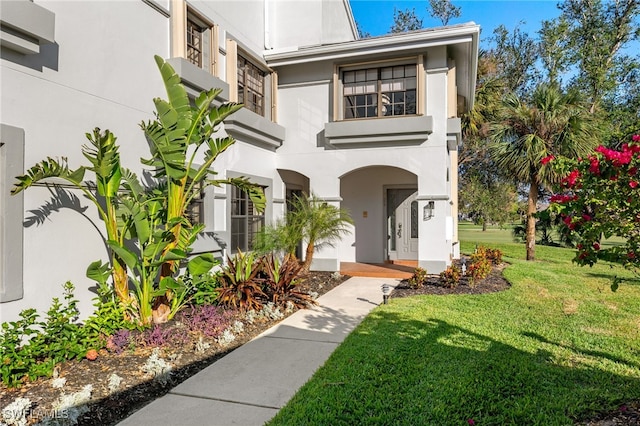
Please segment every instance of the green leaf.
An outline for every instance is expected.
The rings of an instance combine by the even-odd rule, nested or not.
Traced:
[[[209,272],[218,263],[214,257],[212,253],[205,253],[194,257],[189,261],[187,265],[189,273],[193,276],[199,276]]]
[[[138,256],[133,252],[125,247],[120,245],[117,241],[109,240],[107,242],[109,246],[125,263],[129,269],[134,270],[138,263]]]
[[[90,279],[95,281],[101,285],[105,285],[111,273],[111,269],[109,263],[104,263],[100,260],[97,260],[89,265],[86,271],[86,276]]]
[[[164,259],[168,261],[179,260],[185,259],[187,255],[184,251],[177,249],[172,249],[165,255]]]
[[[173,291],[181,289],[184,286],[172,277],[166,276],[168,277],[163,277],[159,284],[159,290],[162,294],[167,290],[173,290]]]

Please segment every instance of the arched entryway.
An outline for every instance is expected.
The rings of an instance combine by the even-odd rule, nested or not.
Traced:
[[[371,166],[351,171],[340,178],[340,195],[342,199],[341,206],[350,212],[354,220],[353,234],[343,240],[339,248],[340,261],[376,264],[380,264],[395,260],[407,260],[414,264],[418,257],[418,238],[417,204],[414,200],[417,196],[418,182],[415,174],[400,168],[388,166]]]

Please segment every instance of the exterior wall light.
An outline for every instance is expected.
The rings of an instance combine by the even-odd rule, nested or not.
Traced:
[[[433,201],[428,201],[426,205],[424,206],[423,211],[423,221],[426,221],[434,217],[435,206],[435,202]]]
[[[387,304],[388,303],[389,295],[391,287],[386,283],[381,286],[381,287],[383,294],[383,304]]]

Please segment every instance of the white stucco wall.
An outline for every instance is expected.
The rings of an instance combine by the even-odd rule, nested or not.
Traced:
[[[123,165],[137,171],[140,167],[139,158],[149,152],[139,123],[152,117],[153,108],[152,97],[165,95],[161,79],[153,58],[154,54],[168,56],[168,19],[142,2],[68,2],[46,1],[38,3],[55,14],[55,44],[42,46],[42,54],[26,57],[4,52],[0,72],[0,119],[2,123],[21,128],[25,131],[25,169],[48,157],[68,157],[72,168],[88,162],[81,154],[81,145],[87,143],[85,134],[97,127],[110,130],[118,137]],[[103,224],[97,218],[94,207],[80,196],[79,203],[87,208],[84,216],[67,208],[52,213],[47,219],[24,228],[24,296],[21,300],[0,304],[0,321],[15,319],[21,310],[33,307],[44,313],[51,303],[51,298],[62,296],[62,284],[68,280],[74,282],[82,313],[86,315],[92,310],[91,299],[95,296],[87,289],[94,284],[85,277],[86,266],[98,259],[107,260],[107,254],[95,224],[102,232]],[[31,188],[26,191],[24,199],[25,218],[34,217],[30,210],[38,210],[52,197],[46,188]]]
[[[266,0],[271,15],[269,32],[271,36],[271,48],[278,48],[299,47],[350,41],[355,39],[351,26],[347,9],[342,0]]]

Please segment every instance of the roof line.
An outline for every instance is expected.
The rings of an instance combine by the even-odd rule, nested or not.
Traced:
[[[471,21],[470,23],[429,29],[356,40],[347,42],[303,47],[295,47],[287,49],[278,49],[265,51],[264,56],[270,66],[277,66],[339,58],[352,55],[355,51],[368,53],[404,50],[450,44],[471,42],[479,36],[480,27]]]

